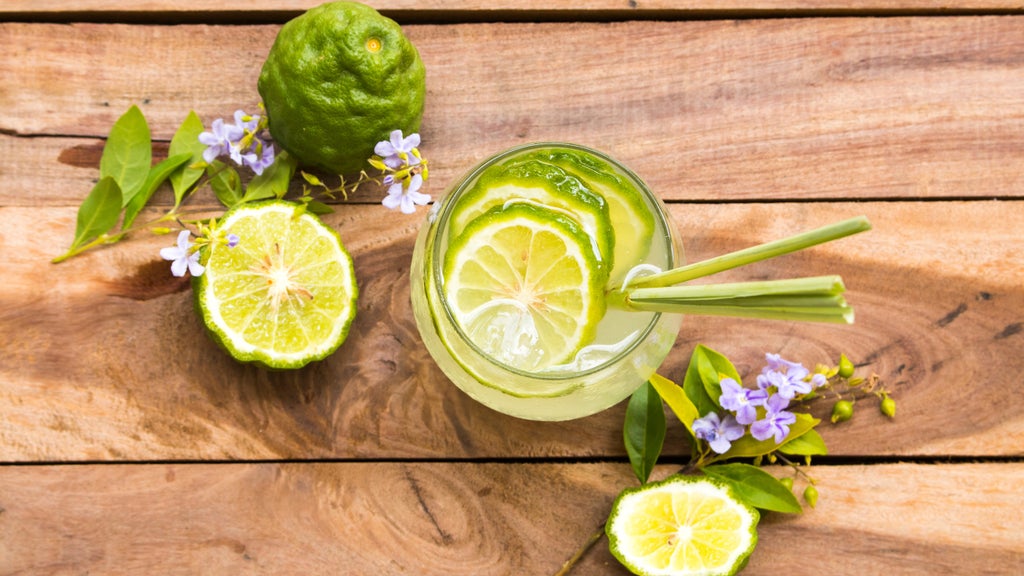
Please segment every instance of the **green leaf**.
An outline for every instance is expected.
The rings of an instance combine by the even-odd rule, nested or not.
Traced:
[[[307,211],[313,214],[322,215],[333,213],[334,209],[330,206],[318,201],[310,200],[303,202],[306,206]]]
[[[641,484],[646,484],[661,452],[666,432],[666,423],[661,399],[652,385],[648,381],[633,393],[627,406],[625,423],[623,431],[625,446],[634,472]]]
[[[700,416],[696,407],[685,394],[682,388],[670,380],[657,374],[653,374],[649,381],[663,401],[667,403],[677,417],[684,425],[692,436],[693,433],[692,426],[695,419]]]
[[[288,191],[289,185],[297,167],[297,161],[283,150],[278,154],[273,163],[259,175],[255,176],[250,182],[242,200],[244,202],[273,198],[283,198]]]
[[[795,414],[796,420],[790,427],[790,431],[782,443],[776,444],[773,438],[769,438],[763,441],[758,441],[748,434],[733,442],[730,449],[721,457],[726,458],[734,458],[755,457],[767,454],[776,450],[790,441],[804,435],[821,421],[807,414]]]
[[[116,225],[120,215],[122,194],[115,180],[109,176],[101,179],[93,188],[90,193],[83,201],[78,211],[75,236],[67,254],[56,261],[62,260],[78,248],[112,229]]]
[[[811,429],[799,436],[787,441],[779,447],[779,451],[785,454],[792,455],[812,456],[817,455],[826,455],[828,452],[824,440],[816,430]]]
[[[104,147],[100,162],[100,178],[111,177],[117,184],[122,194],[121,206],[126,205],[131,198],[140,191],[148,175],[152,160],[152,147],[149,127],[141,111],[134,105],[113,124],[113,126]]]
[[[772,475],[755,466],[741,463],[714,465],[703,468],[703,472],[709,476],[727,483],[733,488],[737,495],[748,504],[756,508],[785,513],[802,513],[802,508],[792,491]]]
[[[130,199],[125,207],[125,215],[121,230],[127,230],[131,225],[138,214],[162,183],[182,165],[191,159],[191,155],[187,153],[182,153],[167,158],[152,167],[140,192]]]
[[[720,381],[723,375],[741,383],[741,379],[733,364],[723,355],[718,352],[703,345],[698,345],[695,349],[691,363],[696,361],[699,375],[706,392],[717,407],[721,391]]]
[[[229,208],[237,204],[242,201],[242,188],[240,176],[234,168],[223,163],[223,162],[216,161],[207,168],[211,178],[210,185],[219,201]]]
[[[698,411],[698,417],[706,415],[710,412],[719,412],[720,408],[716,401],[710,396],[704,383],[700,368],[702,363],[701,359],[708,349],[702,345],[697,345],[692,354],[684,378],[682,387],[686,395]]]
[[[201,177],[203,173],[203,168],[191,166],[203,161],[203,156],[206,146],[199,141],[199,136],[204,130],[203,123],[194,111],[190,111],[172,138],[168,153],[170,157],[186,153],[190,155],[190,160],[185,168],[171,174],[170,179],[175,197],[175,207],[179,205],[188,191]]]

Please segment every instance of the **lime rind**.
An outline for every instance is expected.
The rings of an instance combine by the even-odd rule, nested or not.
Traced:
[[[731,576],[739,572],[746,564],[757,543],[756,527],[760,517],[759,512],[738,498],[732,488],[723,482],[706,476],[674,475],[662,481],[624,490],[614,501],[606,526],[610,552],[631,572],[640,576]]]
[[[599,270],[589,237],[576,221],[557,212],[529,204],[512,204],[495,207],[472,221],[464,232],[449,243],[444,264],[445,289],[455,321],[470,340],[487,355],[516,369],[539,370],[546,366],[568,361],[580,348],[593,339],[597,325],[604,312],[603,286],[605,277]],[[492,387],[501,388],[500,383],[492,383]]]
[[[219,229],[239,235],[242,240],[235,248],[214,242],[204,249],[205,273],[193,279],[196,305],[212,338],[233,357],[242,363],[253,363],[272,369],[293,369],[328,357],[345,341],[356,312],[358,292],[352,261],[335,231],[294,203],[273,200],[245,205],[231,210],[220,220]],[[268,291],[268,277],[254,272],[269,255],[278,255],[289,264],[293,280],[309,293],[309,297],[288,298],[274,307]]]
[[[621,281],[632,267],[644,260],[650,249],[655,224],[654,216],[636,186],[602,158],[581,149],[554,146],[530,151],[507,162],[503,166],[510,167],[526,162],[537,161],[556,166],[578,179],[605,200],[608,206],[610,223],[614,232],[615,245],[610,280],[613,285]]]
[[[600,269],[608,272],[614,264],[613,258],[615,238],[606,201],[587,187],[584,183],[558,167],[540,162],[526,162],[512,166],[494,166],[480,174],[473,186],[462,195],[450,214],[450,234],[457,236],[475,219],[492,208],[511,201],[538,204],[552,210],[561,210],[579,223],[589,236],[589,241],[595,245]]]

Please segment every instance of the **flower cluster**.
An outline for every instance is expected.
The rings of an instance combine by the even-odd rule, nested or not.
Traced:
[[[432,197],[419,191],[428,175],[426,163],[419,150],[420,136],[414,133],[405,138],[401,130],[394,130],[388,139],[377,143],[372,157],[368,159],[369,164],[385,175],[378,181],[388,187],[388,192],[381,204],[390,209],[398,209],[407,214],[415,213],[415,206],[426,205]],[[206,148],[202,153],[203,160],[209,167],[221,156],[229,156],[237,165],[249,167],[258,176],[275,161],[273,144],[261,136],[266,127],[266,118],[239,110],[234,114],[235,124],[226,123],[220,118],[214,120],[210,129],[199,134],[198,139]],[[212,220],[208,228],[199,224],[200,231],[195,242],[191,241],[192,233],[187,229],[180,231],[175,246],[161,249],[161,257],[172,262],[171,267],[172,275],[180,277],[187,272],[193,276],[201,276],[206,269],[200,262],[200,249],[202,245],[216,241],[233,248],[240,241],[236,234],[215,235],[216,223]],[[350,183],[341,178],[341,184],[335,188],[328,187],[316,176],[302,172],[303,177],[307,183],[318,188],[323,196],[334,199],[336,192],[345,195],[367,181],[377,181],[363,171],[358,180]],[[299,200],[308,207],[315,201],[307,186]]]
[[[723,454],[729,450],[732,442],[742,437],[748,431],[753,438],[759,441],[774,439],[776,444],[781,444],[789,434],[791,425],[796,421],[796,415],[787,410],[791,401],[827,384],[827,377],[821,372],[812,373],[801,364],[786,360],[777,354],[767,353],[766,365],[756,379],[757,387],[752,389],[743,386],[733,378],[725,377],[720,380],[721,393],[717,403],[728,412],[724,416],[712,411],[693,422],[693,431],[696,438],[707,442],[711,449],[718,454]]]
[[[240,243],[240,237],[236,234],[231,233],[225,234],[216,230],[215,221],[211,221],[208,227],[199,223],[200,234],[195,242],[191,241],[192,232],[186,229],[179,232],[175,246],[160,249],[160,256],[165,260],[171,261],[171,272],[174,277],[183,277],[186,272],[196,277],[201,276],[205,271],[205,267],[200,262],[200,249],[203,245],[213,242],[221,243],[232,249]]]
[[[242,110],[237,110],[234,114],[234,124],[226,124],[222,118],[214,120],[210,130],[202,132],[199,136],[199,141],[207,147],[203,154],[204,161],[209,164],[219,157],[227,154],[237,165],[249,167],[258,176],[275,161],[275,153],[273,144],[261,136],[268,124],[265,116],[247,114]]]
[[[402,213],[409,214],[414,213],[417,206],[426,205],[431,199],[429,195],[419,192],[428,174],[426,163],[419,152],[420,136],[414,133],[404,138],[402,130],[396,130],[390,133],[389,140],[378,142],[374,150],[376,156],[370,159],[371,165],[385,173],[382,183],[388,187],[388,192],[381,204],[390,209],[400,209]]]

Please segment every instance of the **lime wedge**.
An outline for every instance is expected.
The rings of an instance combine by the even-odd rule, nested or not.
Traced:
[[[614,503],[606,527],[611,553],[634,574],[646,576],[725,576],[735,574],[744,567],[757,542],[756,527],[760,513],[737,499],[726,485],[708,477],[676,475],[666,480],[623,491]]]
[[[475,219],[449,245],[444,264],[445,290],[455,321],[480,350],[500,362],[517,369],[535,371],[570,360],[578,350],[591,341],[605,309],[603,287],[606,276],[600,269],[590,238],[577,222],[561,213],[530,204],[513,203],[493,208]]]
[[[453,208],[451,216],[450,233],[457,236],[474,219],[493,207],[515,202],[539,204],[551,210],[557,210],[577,221],[595,246],[600,267],[607,273],[612,265],[615,238],[605,200],[586,187],[582,182],[556,166],[536,161],[525,161],[514,165],[501,167],[495,166],[482,173],[473,187],[464,194]]]
[[[298,368],[312,361],[321,360],[336,350],[345,339],[356,312],[357,288],[352,261],[336,232],[295,204],[283,200],[244,205],[228,211],[221,220],[218,228],[241,238],[236,247],[212,242],[206,249],[206,272],[194,280],[197,306],[210,333],[233,357],[242,362],[253,362],[275,369]]]
[[[610,273],[610,281],[613,286],[620,283],[630,269],[643,261],[649,252],[654,230],[654,217],[636,186],[604,159],[586,151],[576,148],[554,146],[530,152],[524,157],[554,165],[583,182],[586,187],[603,197],[608,206],[610,221],[614,234],[613,268]],[[524,161],[516,158],[512,164]]]

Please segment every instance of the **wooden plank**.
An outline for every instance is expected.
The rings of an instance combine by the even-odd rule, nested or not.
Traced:
[[[554,573],[603,521],[618,490],[634,484],[626,463],[568,464],[392,463],[185,465],[113,465],[0,467],[0,571],[44,576],[69,573],[396,574],[494,575]],[[816,572],[835,574],[1013,574],[1024,570],[1023,519],[1017,511],[1024,464],[922,465],[813,467],[821,492],[818,507],[799,516],[766,515],[759,526],[759,543],[744,574],[804,573],[810,564]],[[623,575],[627,572],[613,560],[602,538],[571,574]]]
[[[826,13],[869,13],[884,14],[905,12],[948,13],[955,11],[1020,11],[1020,4],[1012,0],[957,0],[953,2],[936,2],[932,0],[645,0],[593,0],[553,3],[540,0],[366,0],[365,3],[395,18],[408,19],[425,14],[432,16],[453,14],[465,18],[493,14],[531,17],[561,15],[565,17],[585,18],[594,14],[612,14],[617,16],[653,14],[657,15],[700,16],[723,14],[783,15],[821,12]],[[15,16],[26,14],[31,16],[96,15],[143,15],[151,13],[197,19],[209,14],[218,15],[230,14],[243,18],[264,12],[292,15],[320,4],[321,0],[228,0],[221,2],[192,3],[186,6],[166,0],[137,0],[130,3],[111,0],[9,0],[0,6],[0,15]]]
[[[665,198],[683,200],[1020,197],[1021,190],[1017,161],[1024,152],[1024,62],[1024,26],[1019,16],[965,18],[797,19],[729,21],[526,24],[419,25],[405,27],[427,63],[428,93],[423,129],[424,153],[433,160],[434,178],[443,186],[483,158],[513,144],[542,140],[568,140],[599,147],[626,162]],[[199,26],[51,25],[6,23],[0,26],[1,132],[10,136],[83,136],[89,139],[6,139],[0,173],[13,175],[2,193],[6,206],[60,202],[24,163],[43,162],[43,173],[67,173],[71,168],[50,163],[78,161],[74,177],[80,181],[99,158],[96,141],[131,103],[140,103],[158,139],[168,139],[189,108],[208,121],[257,104],[256,78],[278,26]],[[208,47],[214,45],[233,58],[210,59]],[[536,50],[558,36],[559,50]]]
[[[355,259],[362,300],[348,342],[326,362],[295,372],[269,373],[236,364],[210,342],[193,310],[187,282],[172,278],[157,253],[170,237],[143,237],[56,265],[48,263],[72,236],[75,209],[0,208],[0,255],[5,271],[0,298],[0,461],[300,458],[447,458],[621,455],[622,407],[576,422],[540,424],[501,416],[471,401],[445,380],[424,349],[411,317],[407,274],[415,233],[424,215],[401,217],[375,206],[343,206],[326,220],[338,230]],[[863,213],[876,225],[871,233],[724,275],[723,280],[843,274],[858,315],[854,327],[695,318],[685,321],[678,344],[661,371],[679,381],[693,345],[702,341],[732,358],[745,376],[759,371],[766,351],[810,364],[834,360],[844,351],[868,373],[877,371],[899,402],[899,418],[888,422],[866,401],[852,422],[822,430],[835,455],[1018,455],[1024,428],[1024,396],[1010,393],[1024,369],[1020,348],[1024,318],[1024,213],[1018,202],[951,202],[674,205],[670,208],[692,262]],[[678,426],[667,451],[685,453]],[[828,405],[815,405],[815,414],[826,416]]]

